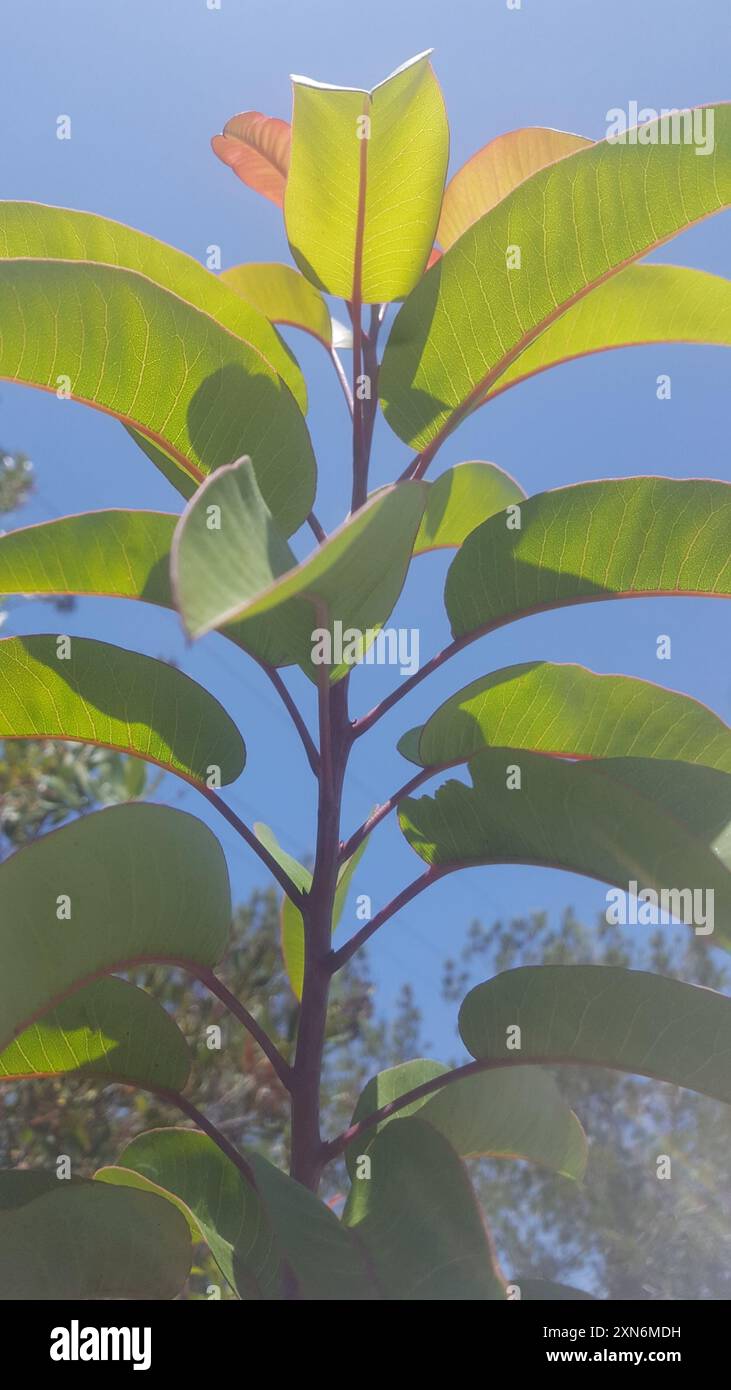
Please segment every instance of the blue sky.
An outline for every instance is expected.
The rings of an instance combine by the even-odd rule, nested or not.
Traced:
[[[372,86],[406,58],[432,45],[452,131],[452,171],[489,138],[520,125],[543,124],[601,138],[612,106],[682,107],[722,99],[731,43],[727,0],[673,1],[524,0],[519,11],[502,1],[326,0],[221,0],[221,10],[209,10],[205,0],[131,0],[114,7],[95,0],[25,0],[3,7],[3,98],[2,195],[86,209],[127,222],[204,259],[208,245],[220,244],[224,267],[246,261],[289,259],[280,214],[245,188],[211,155],[209,140],[232,114],[245,108],[290,116],[289,72],[347,85]],[[585,479],[641,473],[728,477],[729,358],[722,349],[658,346],[601,355],[539,376],[472,417],[439,453],[438,470],[464,459],[490,459],[511,472],[529,492]],[[474,644],[394,710],[357,750],[344,809],[347,834],[409,774],[394,748],[398,736],[468,680],[509,663],[542,658],[652,679],[702,699],[728,719],[730,700],[727,608],[716,601],[682,599],[582,606],[534,617]],[[247,770],[227,796],[240,814],[272,824],[286,849],[302,858],[313,848],[314,787],[299,744],[262,673],[218,636],[190,648],[174,615],[118,601],[82,600],[65,627],[171,660],[208,686],[238,718],[250,752]],[[556,871],[505,867],[453,875],[414,902],[375,938],[370,954],[386,1010],[403,979],[415,984],[436,1050],[452,1046],[454,1018],[438,1001],[441,959],[460,944],[469,921],[572,906],[588,918],[605,907],[605,887]],[[178,510],[179,498],[113,421],[103,415],[28,389],[1,384],[0,444],[27,452],[37,465],[38,493],[10,525],[108,505]],[[350,497],[348,424],[341,395],[323,352],[305,336],[289,335],[311,387],[310,426],[321,470],[317,513],[328,528],[343,518]],[[416,564],[392,621],[420,628],[422,660],[443,645],[449,634],[440,596],[449,555],[427,556]],[[355,891],[371,894],[375,911],[420,870],[392,821],[377,832],[355,879]],[[208,819],[225,846],[237,897],[263,882],[263,869],[196,792],[168,777],[157,795]],[[664,248],[655,258],[731,274],[728,215],[709,220]],[[401,470],[409,455],[381,421],[375,438],[373,483],[384,482]],[[393,670],[370,667],[353,680],[353,712],[366,710],[399,679]],[[49,609],[30,602],[12,611],[11,632],[49,630]],[[661,632],[672,636],[672,661],[657,662],[655,642]],[[655,398],[659,373],[672,375],[672,400]],[[71,116],[72,140],[56,140],[58,115]],[[312,705],[306,682],[291,681]],[[351,905],[341,931],[355,926]]]

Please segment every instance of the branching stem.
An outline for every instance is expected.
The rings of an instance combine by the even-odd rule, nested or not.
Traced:
[[[201,786],[199,790],[237,832],[257,855],[291,900],[301,911],[306,900],[306,895],[301,892],[251,829],[223,799],[212,789]]]
[[[159,1089],[155,1091],[155,1095],[178,1108],[204,1133],[209,1137],[241,1173],[247,1183],[256,1190],[256,1182],[254,1172],[244,1157],[217,1127],[185,1097],[178,1092]]]
[[[320,757],[316,746],[312,738],[301,713],[285,683],[276,668],[261,662],[263,669],[282,700],[287,710],[290,715],[304,747],[309,764],[315,776],[319,776]]]
[[[423,768],[394,793],[383,803],[376,808],[366,820],[341,847],[340,862],[344,863],[354,854],[363,841],[400,802],[436,773],[443,770],[442,766]]]
[[[279,1079],[289,1092],[292,1088],[292,1069],[281,1054],[272,1040],[253,1016],[211,969],[202,969],[196,973],[196,977],[215,995],[252,1036],[268,1059]]]
[[[344,966],[361,946],[387,921],[423,891],[451,871],[451,866],[439,866],[431,865],[420,876],[407,886],[338,950],[330,952],[328,962],[330,973],[333,974]]]

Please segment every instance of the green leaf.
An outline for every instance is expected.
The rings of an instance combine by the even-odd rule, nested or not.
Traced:
[[[308,892],[312,882],[312,873],[293,856],[284,851],[271,828],[261,822],[255,822],[253,828],[258,839],[285,872],[297,889],[303,892]]]
[[[248,450],[254,459],[258,481],[269,506],[287,535],[299,528],[311,509],[315,487],[315,463],[307,428],[293,396],[261,355],[207,314],[139,273],[116,267],[89,263],[30,259],[0,262],[0,377],[54,391],[67,389],[73,399],[94,406],[142,432],[197,482]]]
[[[288,896],[284,895],[281,903],[280,924],[281,946],[284,963],[291,986],[298,999],[302,998],[305,956],[304,924],[301,912]],[[333,907],[331,930],[334,933],[340,921],[354,873],[367,846],[367,836],[346,862],[340,867]],[[310,890],[313,875],[298,865],[306,879],[294,878],[295,885],[305,892]],[[296,865],[296,861],[291,861],[289,856],[284,856],[287,862]],[[271,842],[266,845],[274,853]]]
[[[46,835],[11,856],[0,867],[0,1047],[6,1046],[18,1033],[96,976],[140,962],[165,961],[193,971],[212,966],[222,955],[228,942],[231,914],[229,883],[225,860],[219,842],[202,822],[184,812],[146,804],[129,804],[94,813]]]
[[[215,275],[191,257],[173,247],[124,224],[89,213],[35,203],[0,201],[0,259],[29,259],[103,264],[137,272],[201,311],[258,352],[287,385],[303,411],[307,404],[306,388],[300,369],[267,319],[251,302],[243,302]],[[69,371],[59,363],[59,371]]]
[[[488,395],[488,399],[547,369],[589,354],[612,349],[662,342],[698,343],[731,346],[731,281],[699,270],[667,265],[641,265],[629,267],[574,305],[525,350],[499,379]]]
[[[261,311],[270,322],[299,328],[315,337],[329,350],[332,345],[332,322],[328,307],[320,292],[302,275],[288,264],[268,263],[241,264],[222,273],[221,279],[245,300]]]
[[[493,464],[475,461],[462,463],[448,469],[429,485],[426,507],[414,548],[415,555],[439,548],[459,547],[467,535],[486,519],[510,505],[524,501],[525,493],[510,475]]]
[[[478,1204],[461,1161],[445,1138],[420,1118],[394,1119],[374,1140],[369,1149],[371,1178],[355,1178],[342,1219],[365,1247],[386,1299],[397,1301],[480,1301],[504,1299],[504,1280],[498,1274]]]
[[[511,969],[472,989],[461,1006],[459,1024],[462,1039],[473,1057],[505,1066],[533,1063],[598,1065],[673,1083],[726,1102],[731,1102],[731,1077],[727,1059],[731,1041],[731,1000],[715,991],[651,973],[607,966],[583,965],[552,965]],[[521,1050],[506,1047],[507,1029],[521,1028]]]
[[[16,529],[0,537],[0,594],[96,595],[140,600],[169,608],[174,608],[169,575],[172,540],[178,518],[175,514],[115,509],[80,514]],[[222,630],[222,634],[241,647],[236,624]],[[266,630],[261,634],[265,646]]]
[[[375,636],[388,617],[402,589],[427,492],[423,484],[401,483],[382,490],[337,530],[313,554],[299,565],[277,528],[261,496],[251,468],[244,461],[220,471],[200,489],[183,514],[176,529],[172,554],[173,590],[188,631],[196,638],[222,625],[240,621],[240,636],[259,651],[265,643],[271,665],[299,662],[314,679],[316,672],[316,628],[326,632],[322,663],[330,667],[331,680],[348,673],[348,652],[341,658],[328,640],[336,622],[341,622],[345,648],[348,629],[355,629],[353,662],[360,651],[359,634]],[[211,507],[218,507],[219,528],[210,528]],[[373,555],[378,554],[378,567],[373,566]]]
[[[731,484],[712,480],[641,477],[584,483],[531,496],[520,506],[520,529],[513,529],[505,514],[491,517],[468,536],[450,566],[445,587],[445,599],[454,637],[467,639],[527,615],[569,604],[656,594],[728,595],[731,591],[731,565],[727,539],[731,525]]]
[[[369,1301],[377,1296],[368,1268],[358,1244],[328,1206],[307,1189],[258,1154],[248,1154],[247,1158],[253,1168],[258,1190],[265,1205],[283,1256],[297,1279],[300,1298],[309,1301]]]
[[[190,1269],[191,1247],[188,1229],[181,1214],[154,1194],[118,1189],[94,1181],[60,1180],[47,1173],[24,1171],[0,1172],[0,1298],[11,1300],[136,1299],[172,1299],[179,1293]]]
[[[529,176],[557,160],[593,143],[584,137],[549,128],[527,127],[508,132],[495,138],[475,153],[451,178],[445,190],[437,234],[438,242],[445,251],[476,221],[495,206]]]
[[[408,798],[399,804],[399,823],[410,845],[427,863],[447,869],[473,864],[522,863],[559,868],[596,878],[628,891],[633,882],[640,890],[701,892],[700,904],[714,903],[710,924],[715,945],[731,946],[727,922],[731,908],[731,776],[706,767],[654,759],[615,758],[573,764],[515,748],[494,748],[478,753],[469,764],[473,787],[451,780],[438,789],[434,797]],[[696,928],[704,935],[710,934],[708,926],[696,919]],[[690,901],[685,903],[685,921],[690,917]]]
[[[419,749],[421,735],[423,726],[416,726],[403,734],[398,741],[397,746],[397,750],[404,758],[420,767],[423,766]]]
[[[582,1178],[587,1160],[586,1138],[578,1119],[563,1100],[551,1075],[535,1068],[525,1068],[512,1074],[496,1072],[467,1077],[417,1099],[394,1113],[401,1119],[415,1114],[441,1132],[461,1157],[489,1156],[528,1159],[572,1179]],[[450,1069],[437,1062],[420,1058],[383,1071],[369,1081],[360,1096],[350,1124],[357,1123],[412,1090],[440,1076],[448,1077]],[[349,1145],[345,1155],[351,1178],[355,1173],[357,1156],[365,1152],[373,1137],[394,1120],[388,1117]]]
[[[693,143],[649,143],[668,133],[667,122],[652,122],[642,128],[643,143],[634,145],[605,140],[555,162],[528,178],[469,228],[414,289],[394,322],[379,376],[379,388],[389,422],[402,439],[421,450],[437,440],[480,403],[517,356],[563,313],[596,287],[685,228],[731,203],[731,110],[727,104],[704,109],[703,118],[714,121],[712,157],[702,157]],[[521,268],[517,269],[508,248],[520,248]]]
[[[287,234],[294,259],[313,285],[345,299],[374,303],[402,298],[416,284],[427,262],[438,221],[448,157],[449,131],[440,89],[426,52],[405,64],[370,92],[316,83],[301,77],[293,77],[294,97],[291,154],[284,204]]]
[[[40,635],[0,640],[0,737],[74,740],[97,744],[139,756],[202,786],[215,767],[223,784],[234,781],[244,768],[245,750],[238,729],[218,701],[189,677],[163,662],[94,640]]]
[[[443,703],[419,731],[413,745],[405,745],[419,765],[437,767],[463,762],[487,746],[509,746],[577,758],[647,757],[696,763],[731,773],[731,731],[718,716],[694,699],[645,681],[624,676],[600,675],[578,665],[531,662],[500,669],[469,684]]]
[[[112,976],[89,985],[28,1028],[0,1054],[0,1081],[67,1075],[130,1084],[153,1090],[182,1091],[190,1071],[190,1056],[185,1039],[170,1015],[148,993],[125,981]]]
[[[116,1165],[103,1168],[96,1174],[97,1179],[109,1183],[126,1185],[133,1181],[129,1174],[137,1174],[160,1193],[180,1204],[207,1244],[223,1276],[240,1297],[249,1300],[270,1299],[279,1297],[280,1277],[280,1256],[264,1203],[255,1188],[207,1135],[187,1129],[169,1128],[147,1132],[138,1136],[122,1150]]]

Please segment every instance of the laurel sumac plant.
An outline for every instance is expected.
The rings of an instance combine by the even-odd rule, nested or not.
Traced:
[[[404,780],[357,829],[340,823],[351,749],[428,674],[492,630],[548,608],[653,595],[729,595],[730,492],[724,481],[627,477],[526,494],[494,463],[471,461],[436,472],[440,447],[465,418],[534,374],[581,355],[644,341],[731,343],[731,287],[699,270],[639,262],[658,245],[731,202],[731,108],[712,107],[714,148],[700,159],[685,126],[644,125],[639,139],[592,141],[550,129],[520,129],[488,142],[445,186],[449,126],[429,55],[419,55],[370,92],[294,80],[293,123],[249,112],[234,116],[212,147],[242,182],[281,208],[294,264],[243,264],[218,275],[149,236],[92,214],[21,202],[0,203],[0,376],[83,402],[117,418],[181,496],[180,512],[94,511],[16,530],[0,538],[0,592],[96,595],[176,608],[191,639],[217,632],[266,672],[298,731],[318,795],[311,870],[285,853],[269,829],[243,823],[220,791],[243,771],[246,747],[236,722],[208,691],[166,663],[95,640],[45,634],[0,640],[0,738],[75,740],[133,754],[185,779],[230,823],[282,887],[282,952],[300,1011],[296,1039],[276,1038],[216,976],[232,922],[226,858],[207,824],[180,810],[133,801],[79,819],[16,851],[0,868],[0,1073],[5,1081],[65,1073],[143,1087],[178,1105],[187,1125],[141,1134],[92,1179],[57,1182],[55,1173],[7,1171],[0,1175],[0,1279],[6,1297],[175,1298],[190,1271],[192,1227],[240,1299],[499,1300],[519,1296],[520,1272],[499,1269],[463,1160],[482,1154],[526,1159],[578,1180],[586,1162],[586,1137],[545,1066],[588,1064],[640,1073],[730,1101],[731,1002],[720,994],[661,976],[600,965],[512,969],[472,989],[460,1009],[460,1034],[472,1060],[452,1071],[435,1060],[409,1060],[369,1081],[346,1133],[322,1135],[318,1093],[332,977],[379,928],[437,880],[474,864],[546,864],[602,880],[640,911],[661,904],[728,947],[731,738],[720,718],[693,699],[640,680],[539,660],[486,673],[403,734]],[[189,1096],[190,1050],[172,1015],[123,976],[148,961],[182,968],[246,1029],[291,1098],[291,1172],[233,1146]],[[453,550],[443,595],[453,637],[368,712],[352,711],[353,668],[377,657],[410,566],[435,547]],[[352,419],[352,507],[339,528],[327,535],[316,517],[317,467],[305,419],[306,383],[276,324],[308,331],[330,357]],[[362,851],[390,815],[422,864],[413,881],[336,946],[331,938]],[[372,491],[368,467],[378,410],[405,448],[398,480]],[[317,1196],[325,1165],[344,1157],[349,1189],[335,1211]],[[316,693],[318,729],[293,699],[283,669],[302,669]],[[520,1296],[554,1298],[573,1291],[524,1280]],[[298,561],[288,539],[309,526],[311,554]]]

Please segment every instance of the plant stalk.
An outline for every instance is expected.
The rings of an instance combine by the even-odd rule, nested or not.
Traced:
[[[320,1131],[320,1089],[331,974],[329,967],[334,900],[337,883],[342,789],[351,742],[347,701],[347,679],[330,687],[327,668],[323,667],[324,680],[320,700],[320,764],[317,839],[312,885],[303,908],[305,943],[305,966],[299,1026],[291,1089],[292,1113],[291,1176],[313,1191],[317,1191],[324,1160],[324,1146]]]

